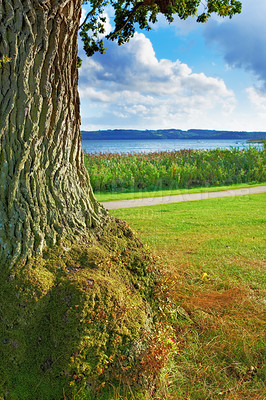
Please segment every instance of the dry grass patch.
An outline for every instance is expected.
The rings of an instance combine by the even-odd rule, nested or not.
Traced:
[[[200,309],[204,311],[208,311],[212,312],[214,310],[223,310],[223,311],[227,308],[231,308],[237,305],[238,309],[246,301],[247,295],[244,291],[238,288],[233,288],[224,291],[220,293],[216,291],[205,291],[202,293],[196,293],[191,296],[183,296],[183,300],[181,295],[181,298],[188,308]]]

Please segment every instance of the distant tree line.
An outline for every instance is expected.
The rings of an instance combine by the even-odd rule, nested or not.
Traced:
[[[113,130],[85,131],[81,131],[83,139],[90,140],[133,140],[166,139],[202,139],[206,140],[211,139],[217,140],[224,139],[240,140],[259,139],[264,139],[266,135],[266,132],[256,132],[234,131],[223,131],[211,130],[193,129],[186,131],[176,129],[154,130],[122,130],[117,129]]]

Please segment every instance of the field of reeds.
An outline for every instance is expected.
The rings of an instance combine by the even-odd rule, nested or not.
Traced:
[[[228,185],[242,183],[257,183],[266,181],[266,170],[265,165],[266,153],[265,149],[259,149],[251,146],[242,150],[235,148],[223,150],[222,149],[206,150],[183,150],[171,152],[166,152],[122,154],[113,153],[85,154],[85,164],[89,172],[92,186],[95,192],[125,191],[131,191],[188,188],[200,186],[213,186]]]

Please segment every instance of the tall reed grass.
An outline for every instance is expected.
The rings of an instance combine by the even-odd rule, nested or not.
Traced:
[[[89,172],[92,186],[94,190],[103,192],[114,191],[154,190],[168,188],[174,189],[201,186],[208,186],[227,185],[239,183],[262,182],[266,181],[266,170],[265,165],[266,153],[265,149],[259,149],[251,146],[241,150],[237,148],[228,149],[224,150],[220,149],[208,150],[184,150],[169,152],[119,154],[115,153],[85,154],[85,165]]]

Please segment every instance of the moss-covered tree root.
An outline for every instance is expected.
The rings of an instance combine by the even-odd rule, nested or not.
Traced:
[[[48,250],[41,257],[32,259],[25,265],[18,265],[11,272],[7,270],[1,276],[0,311],[0,358],[0,398],[15,400],[85,399],[96,398],[103,390],[107,393],[112,386],[121,387],[136,385],[140,382],[139,365],[140,359],[148,348],[154,327],[153,287],[157,275],[154,260],[125,223],[111,218],[109,223],[101,233],[88,243],[67,247],[67,243]],[[146,385],[142,377],[141,387]]]

